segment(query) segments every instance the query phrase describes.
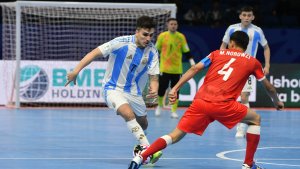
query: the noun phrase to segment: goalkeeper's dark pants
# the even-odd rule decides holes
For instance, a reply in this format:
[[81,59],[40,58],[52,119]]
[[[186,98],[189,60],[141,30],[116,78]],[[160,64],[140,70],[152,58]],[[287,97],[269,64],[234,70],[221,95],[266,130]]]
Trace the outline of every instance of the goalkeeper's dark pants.
[[[172,88],[173,87],[174,87],[179,80],[181,76],[181,74],[173,74],[165,73],[161,73],[159,77],[159,85],[158,96],[163,97],[165,93],[169,86]],[[177,93],[177,98],[179,98],[179,90]]]

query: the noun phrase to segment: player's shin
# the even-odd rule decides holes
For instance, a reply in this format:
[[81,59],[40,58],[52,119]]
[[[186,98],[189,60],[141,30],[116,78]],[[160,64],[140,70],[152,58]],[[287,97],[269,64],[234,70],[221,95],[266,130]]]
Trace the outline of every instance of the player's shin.
[[163,107],[163,96],[158,96],[158,105],[159,107]]
[[143,130],[136,120],[137,119],[133,119],[133,120],[127,122],[127,126],[128,128],[137,140],[139,143],[140,144],[149,145],[149,142]]
[[172,144],[172,139],[169,135],[165,135],[159,138],[151,144],[149,148],[142,153],[141,156],[142,156],[144,160],[148,158],[147,157],[159,151],[164,149],[165,148],[170,144]]
[[246,136],[247,144],[246,150],[246,154],[244,164],[246,164],[250,166],[252,166],[255,152],[256,152],[259,143],[260,137],[260,128],[262,127],[254,125],[250,125],[248,128]]
[[178,101],[178,98],[172,106],[171,109],[171,117],[174,118],[178,118],[179,117],[176,111],[177,111],[179,99]]
[[158,96],[158,105],[155,111],[155,116],[160,116],[161,112],[161,108],[163,107],[163,96]]

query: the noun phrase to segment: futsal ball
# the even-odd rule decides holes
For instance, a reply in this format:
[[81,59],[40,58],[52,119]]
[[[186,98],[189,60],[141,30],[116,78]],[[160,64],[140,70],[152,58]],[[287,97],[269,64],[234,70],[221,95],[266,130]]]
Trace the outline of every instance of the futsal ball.
[[[136,145],[133,150],[133,157],[134,157],[141,154],[142,153],[150,146],[148,145],[138,144],[140,145]],[[151,159],[152,155],[150,157],[149,155],[145,161],[143,161],[142,165],[145,165],[149,163]]]

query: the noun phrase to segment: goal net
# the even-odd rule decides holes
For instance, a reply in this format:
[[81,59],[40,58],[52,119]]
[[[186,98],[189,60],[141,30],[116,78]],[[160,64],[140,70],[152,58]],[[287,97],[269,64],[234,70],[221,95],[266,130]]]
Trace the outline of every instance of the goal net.
[[67,73],[76,66],[85,54],[101,44],[119,36],[134,34],[136,23],[136,19],[141,16],[146,15],[154,18],[158,24],[156,32],[153,39],[155,39],[160,32],[164,31],[167,19],[171,17],[175,17],[176,9],[175,4],[128,3],[97,3],[75,2],[49,2],[27,1],[19,1],[11,3],[1,3],[2,15],[2,59],[0,63],[0,69],[2,76],[0,79],[0,90],[1,96],[0,105],[11,105],[15,107],[28,105],[33,106],[104,105],[104,100],[101,94],[102,81],[107,63],[106,60],[97,60],[92,63],[78,75],[78,81],[76,86],[72,85],[68,88],[64,87]]

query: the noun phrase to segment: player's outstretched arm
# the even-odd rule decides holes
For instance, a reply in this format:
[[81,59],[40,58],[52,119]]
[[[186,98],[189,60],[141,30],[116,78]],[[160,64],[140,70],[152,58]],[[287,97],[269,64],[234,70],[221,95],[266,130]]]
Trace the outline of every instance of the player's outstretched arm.
[[158,75],[149,75],[150,82],[149,83],[149,89],[148,93],[147,98],[157,98],[158,92],[159,83],[158,78],[159,78]]
[[68,73],[67,76],[67,83],[64,85],[66,86],[71,82],[73,81],[76,86],[76,78],[78,74],[82,69],[93,61],[96,57],[101,56],[102,58],[102,54],[99,48],[96,48],[90,52],[86,55],[84,57],[74,69],[74,70]]
[[188,81],[193,77],[200,71],[204,68],[204,64],[201,62],[197,63],[197,64],[192,66],[186,73],[184,73],[176,85],[170,90],[169,95],[168,94],[170,104],[176,103],[175,102],[177,98],[177,91]]
[[268,44],[264,46],[264,52],[265,62],[264,71],[265,75],[268,75],[270,70],[270,56],[271,54],[270,49]]
[[271,98],[273,102],[276,109],[278,110],[282,110],[284,107],[284,103],[280,101],[278,97],[277,92],[274,86],[265,78],[265,79],[261,81],[266,90],[268,94]]

